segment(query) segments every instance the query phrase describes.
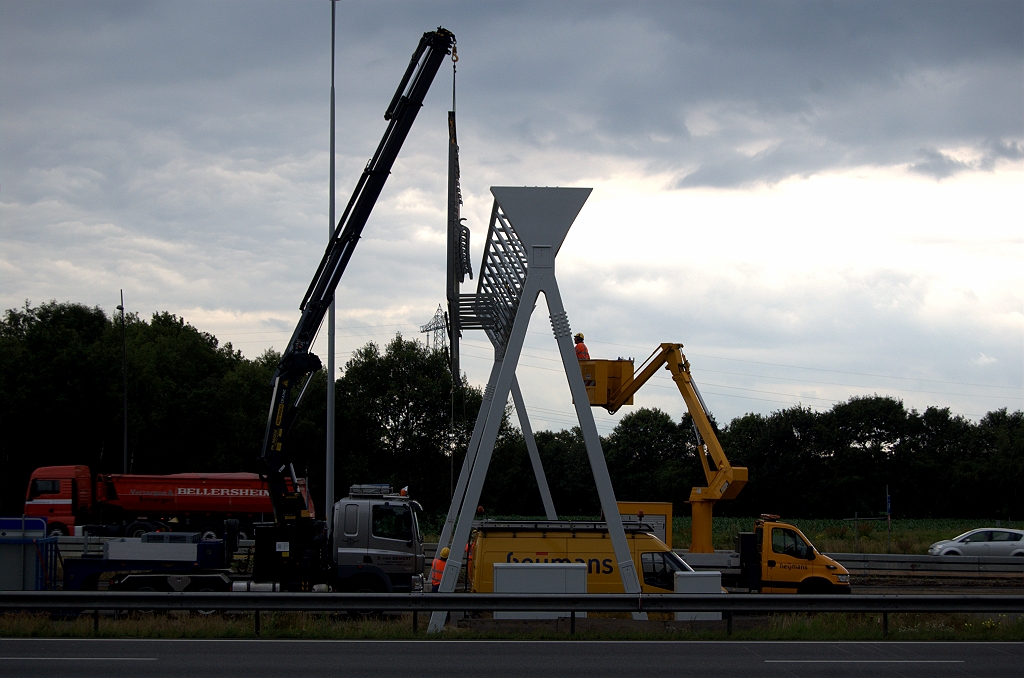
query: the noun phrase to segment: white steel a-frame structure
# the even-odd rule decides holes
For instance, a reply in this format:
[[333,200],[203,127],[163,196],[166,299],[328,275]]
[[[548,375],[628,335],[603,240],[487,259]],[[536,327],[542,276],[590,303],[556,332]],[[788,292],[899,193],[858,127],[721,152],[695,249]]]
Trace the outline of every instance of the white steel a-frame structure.
[[[567,233],[592,191],[588,188],[492,187],[493,203],[477,294],[460,297],[467,328],[485,329],[494,349],[494,361],[448,516],[439,539],[438,549],[448,545],[451,549],[440,586],[440,592],[453,592],[462,566],[476,510],[509,394],[513,395],[549,519],[554,511],[515,375],[530,319],[540,295],[544,294],[553,331],[577,415],[624,589],[626,593],[640,594],[640,584],[624,532],[613,489],[572,340],[570,327],[555,276],[555,258]],[[433,612],[428,631],[437,633],[444,627],[446,612]]]

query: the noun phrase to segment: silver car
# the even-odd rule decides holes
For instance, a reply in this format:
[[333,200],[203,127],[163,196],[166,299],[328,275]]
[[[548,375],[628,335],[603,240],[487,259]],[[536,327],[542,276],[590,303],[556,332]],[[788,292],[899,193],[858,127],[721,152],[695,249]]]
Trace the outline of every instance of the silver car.
[[938,542],[931,545],[928,551],[929,555],[996,556],[1019,556],[1024,557],[1024,531],[1001,528],[982,528],[967,532],[952,539]]

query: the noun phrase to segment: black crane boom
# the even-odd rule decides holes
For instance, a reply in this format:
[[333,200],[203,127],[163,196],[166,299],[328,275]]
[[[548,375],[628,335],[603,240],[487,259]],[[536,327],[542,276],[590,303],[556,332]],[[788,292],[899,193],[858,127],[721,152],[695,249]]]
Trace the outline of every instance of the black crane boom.
[[310,349],[365,225],[389,175],[395,161],[444,57],[452,50],[456,37],[449,31],[441,27],[423,35],[397,90],[384,116],[389,124],[374,155],[368,162],[338,223],[321,261],[300,305],[301,316],[272,378],[273,393],[261,456],[267,467],[265,472],[278,526],[309,524],[310,516],[305,498],[299,493],[284,447],[284,441],[306,387],[292,403],[290,393],[303,378],[308,383],[314,373],[322,367],[321,361]]

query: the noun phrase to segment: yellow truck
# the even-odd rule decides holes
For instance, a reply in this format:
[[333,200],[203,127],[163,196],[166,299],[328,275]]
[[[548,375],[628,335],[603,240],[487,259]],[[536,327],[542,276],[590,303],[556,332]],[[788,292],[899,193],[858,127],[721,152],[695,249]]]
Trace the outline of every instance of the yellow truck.
[[693,553],[681,552],[682,558],[696,571],[716,570],[722,572],[724,586],[733,590],[746,590],[764,593],[803,593],[842,594],[851,592],[849,573],[844,566],[828,556],[818,552],[807,537],[795,526],[781,521],[777,515],[763,514],[755,523],[753,531],[737,535],[735,552]]
[[[572,521],[483,521],[477,524],[468,559],[469,589],[474,592],[493,592],[493,563],[582,563],[587,565],[587,591],[591,593],[623,593],[623,587],[606,524],[602,522]],[[691,568],[662,541],[650,533],[650,526],[642,523],[625,523],[626,536],[636,570],[641,576],[641,588],[644,593],[666,593],[674,590],[674,573],[678,571],[693,572]]]

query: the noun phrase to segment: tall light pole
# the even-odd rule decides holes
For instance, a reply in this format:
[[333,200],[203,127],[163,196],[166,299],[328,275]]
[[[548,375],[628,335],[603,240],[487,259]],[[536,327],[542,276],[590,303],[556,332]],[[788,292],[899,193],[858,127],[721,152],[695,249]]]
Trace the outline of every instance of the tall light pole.
[[[326,420],[326,440],[325,503],[324,519],[330,527],[332,518],[331,512],[335,499],[334,481],[335,425],[335,302],[333,297],[329,306],[328,321]],[[331,0],[331,26],[332,30],[331,43],[330,130],[329,212],[329,240],[333,237],[336,226],[335,219],[335,44],[336,0]]]
[[117,307],[121,314],[123,359],[123,473],[128,474],[128,453],[127,386],[127,362],[125,312],[123,294],[123,289],[120,289],[120,296],[121,303]]

